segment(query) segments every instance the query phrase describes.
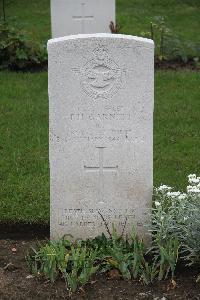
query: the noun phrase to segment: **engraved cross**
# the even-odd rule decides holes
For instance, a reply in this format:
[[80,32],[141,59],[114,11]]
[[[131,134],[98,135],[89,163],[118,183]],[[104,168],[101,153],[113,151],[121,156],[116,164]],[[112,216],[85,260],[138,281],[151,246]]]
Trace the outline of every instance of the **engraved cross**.
[[84,33],[85,33],[85,21],[92,20],[94,19],[94,16],[92,15],[86,15],[85,12],[85,3],[81,3],[81,15],[77,16],[73,16],[73,19],[79,21],[81,21],[81,32]]
[[104,158],[103,153],[104,155],[104,149],[107,147],[97,147],[95,148],[99,149],[99,166],[87,167],[89,166],[84,166],[85,171],[90,172],[98,172],[99,174],[99,202],[101,203],[105,202],[103,200],[104,180],[104,172],[117,172],[118,168],[118,166],[114,166],[114,167],[109,166],[105,167],[104,164]]

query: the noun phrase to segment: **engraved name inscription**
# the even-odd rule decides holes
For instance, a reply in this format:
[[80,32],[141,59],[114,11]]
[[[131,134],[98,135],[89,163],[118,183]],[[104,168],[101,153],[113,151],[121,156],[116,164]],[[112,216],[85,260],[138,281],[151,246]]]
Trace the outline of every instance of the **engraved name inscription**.
[[101,113],[96,112],[92,110],[88,111],[82,106],[77,106],[77,108],[72,114],[71,112],[69,117],[71,121],[83,121],[87,120],[96,121],[107,121],[105,120],[113,121],[111,120],[118,121],[128,121],[132,119],[134,117],[132,113],[126,107],[122,106],[106,106],[103,108]]
[[117,121],[124,120],[130,120],[131,118],[131,114],[114,114],[110,113],[104,114],[106,113],[100,114],[87,114],[81,113],[79,114],[70,114],[70,119],[73,120],[106,120],[119,120]]

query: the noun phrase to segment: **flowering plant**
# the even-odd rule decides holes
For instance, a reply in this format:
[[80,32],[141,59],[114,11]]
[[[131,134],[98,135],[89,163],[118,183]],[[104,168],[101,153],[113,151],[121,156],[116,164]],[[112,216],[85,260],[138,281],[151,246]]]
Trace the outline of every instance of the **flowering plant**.
[[190,174],[188,177],[189,184],[184,193],[175,190],[171,187],[164,185],[154,189],[154,205],[152,209],[152,226],[151,230],[153,238],[153,247],[158,253],[158,245],[164,246],[167,245],[170,240],[175,239],[180,242],[180,256],[188,262],[189,264],[200,263],[200,177],[197,177],[196,174]]

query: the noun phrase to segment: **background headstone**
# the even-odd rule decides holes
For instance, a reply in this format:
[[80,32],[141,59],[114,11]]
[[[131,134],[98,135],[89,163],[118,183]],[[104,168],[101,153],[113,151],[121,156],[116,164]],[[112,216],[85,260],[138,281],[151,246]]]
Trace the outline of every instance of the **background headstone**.
[[52,34],[52,38],[58,37],[62,37],[68,35],[78,34],[93,33],[106,33],[110,32],[109,25],[112,20],[115,24],[115,0],[51,0],[51,12]]
[[130,233],[134,223],[138,232],[143,235],[147,230],[145,225],[148,221],[148,209],[151,205],[153,181],[153,98],[154,68],[154,46],[151,40],[131,36],[107,34],[96,34],[94,35],[81,35],[50,40],[48,44],[49,66],[50,149],[51,210],[51,237],[56,238],[65,234],[71,234],[76,238],[84,238],[93,237],[106,231],[103,217],[111,230],[113,224],[120,233],[125,225],[125,233]]

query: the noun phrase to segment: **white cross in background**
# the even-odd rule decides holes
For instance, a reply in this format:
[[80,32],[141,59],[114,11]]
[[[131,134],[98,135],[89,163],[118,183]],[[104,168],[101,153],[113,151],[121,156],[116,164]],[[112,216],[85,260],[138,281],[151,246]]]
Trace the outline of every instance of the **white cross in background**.
[[117,172],[118,168],[118,166],[111,167],[111,166],[106,167],[104,166],[103,157],[104,159],[103,154],[105,152],[103,152],[106,147],[97,147],[95,148],[99,149],[99,166],[92,167],[84,166],[85,171],[90,172],[98,172],[99,174],[99,203],[104,203],[103,199],[104,181],[104,172]]
[[90,15],[85,15],[85,3],[81,3],[81,16],[73,16],[73,20],[74,19],[78,21],[81,21],[81,32],[84,33],[85,33],[85,21],[94,19],[94,16]]

